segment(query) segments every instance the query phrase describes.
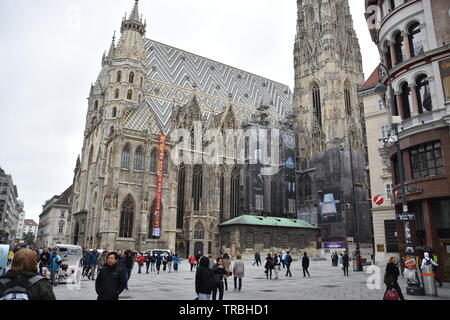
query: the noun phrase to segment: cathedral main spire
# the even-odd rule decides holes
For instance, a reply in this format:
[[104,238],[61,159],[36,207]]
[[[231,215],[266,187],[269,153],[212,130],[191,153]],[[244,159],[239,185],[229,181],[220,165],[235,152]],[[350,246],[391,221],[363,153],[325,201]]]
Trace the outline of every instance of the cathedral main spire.
[[138,32],[143,36],[145,35],[146,29],[146,22],[142,20],[142,16],[139,16],[139,1],[137,0],[136,1],[131,13],[128,19],[127,18],[126,13],[124,18],[123,18],[121,30],[122,33],[127,30],[133,30]]

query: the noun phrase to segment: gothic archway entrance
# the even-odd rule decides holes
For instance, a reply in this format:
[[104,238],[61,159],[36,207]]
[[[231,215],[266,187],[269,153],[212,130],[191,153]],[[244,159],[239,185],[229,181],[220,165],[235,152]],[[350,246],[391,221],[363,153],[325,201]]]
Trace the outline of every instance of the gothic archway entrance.
[[74,238],[73,243],[74,245],[78,245],[79,231],[79,222],[76,222],[74,230]]
[[204,246],[203,242],[195,242],[194,247],[194,255],[197,255],[200,251],[200,253],[203,257],[204,251]]
[[174,253],[178,254],[179,257],[186,258],[187,260],[188,256],[188,251],[187,253],[186,248],[184,242],[178,242],[176,248],[176,252]]

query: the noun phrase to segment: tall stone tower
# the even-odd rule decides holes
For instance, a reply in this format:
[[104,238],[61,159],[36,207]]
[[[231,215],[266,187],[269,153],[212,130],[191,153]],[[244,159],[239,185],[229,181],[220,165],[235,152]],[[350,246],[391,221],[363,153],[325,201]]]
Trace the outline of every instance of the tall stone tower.
[[301,159],[310,159],[330,146],[334,139],[351,136],[355,149],[361,150],[363,145],[361,130],[361,117],[358,100],[357,90],[364,82],[360,49],[352,21],[347,0],[298,0],[298,17],[294,53],[295,79],[295,104],[299,117],[300,130],[299,134],[300,154]]
[[364,80],[360,48],[353,24],[347,0],[298,0],[298,17],[294,51],[295,82],[294,101],[294,108],[298,123],[298,159],[300,163],[298,206],[299,218],[318,224],[322,231],[322,241],[345,241],[349,238],[356,238],[370,246],[372,231],[363,222],[370,218],[370,211],[368,205],[368,188],[366,168],[364,122],[357,93]]

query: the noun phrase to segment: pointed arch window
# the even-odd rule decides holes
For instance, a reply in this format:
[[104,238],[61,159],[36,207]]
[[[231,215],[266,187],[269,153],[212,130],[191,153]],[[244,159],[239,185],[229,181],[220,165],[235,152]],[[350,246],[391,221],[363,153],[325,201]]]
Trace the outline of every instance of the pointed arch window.
[[165,151],[164,158],[164,162],[163,173],[164,175],[168,175],[169,161],[168,153],[166,152]]
[[119,237],[122,238],[132,238],[133,230],[133,222],[135,207],[135,203],[133,197],[130,195],[128,195],[122,204],[121,209],[120,225],[119,232]]
[[112,116],[113,118],[117,117],[117,109],[115,106],[112,111]]
[[157,167],[157,149],[153,149],[151,153],[150,160],[149,171],[152,173],[156,173]]
[[411,52],[411,56],[414,57],[419,55],[423,53],[424,52],[423,45],[423,36],[421,32],[420,25],[418,22],[414,22],[408,29],[409,36],[409,40]]
[[312,182],[310,177],[309,176],[305,176],[304,181],[304,186],[305,190],[304,195],[305,193],[305,199],[308,200],[312,199]]
[[129,90],[128,90],[127,94],[127,98],[128,100],[132,100],[133,92],[131,89]]
[[141,77],[140,82],[140,87],[142,90],[143,86],[143,77]]
[[121,82],[122,77],[122,73],[123,72],[119,71],[117,73],[117,82]]
[[138,147],[136,151],[135,156],[134,170],[138,171],[142,171],[143,169],[143,155],[142,148],[140,147]]
[[134,83],[134,72],[130,72],[129,77],[129,83]]
[[197,222],[196,226],[195,224],[194,235],[194,239],[196,239],[200,240],[205,238],[204,234],[205,232],[203,224],[201,222]]
[[114,94],[114,98],[117,99],[119,99],[119,95],[120,93],[119,89],[116,89]]
[[89,152],[88,161],[88,166],[91,166],[93,162],[94,150],[92,145]]
[[110,136],[114,134],[114,130],[115,130],[113,125],[110,129],[110,135],[109,133]]
[[178,180],[177,201],[177,218],[176,225],[177,229],[182,229],[183,227],[184,214],[185,194],[185,178],[186,172],[185,165],[181,164],[179,169],[178,176]]
[[426,111],[432,111],[433,108],[432,105],[431,95],[429,83],[426,75],[422,75],[417,78],[416,85],[416,94],[418,101],[418,106],[420,115]]
[[240,185],[239,176],[239,168],[235,167],[232,172],[231,178],[230,193],[230,217],[231,219],[235,218],[239,216],[239,193],[240,195],[239,189]]
[[199,211],[201,202],[202,195],[203,171],[203,167],[200,165],[195,165],[193,171],[193,180],[192,195],[194,208],[192,209],[195,211]]
[[98,108],[98,100],[95,100],[94,105],[94,110],[97,110]]
[[314,83],[312,86],[313,109],[313,111],[314,119],[321,128],[322,126],[322,119],[321,104],[321,100],[320,89],[317,83]]
[[129,169],[130,159],[130,147],[128,143],[124,148],[122,152],[121,167],[123,169]]
[[351,97],[351,89],[350,85],[348,81],[346,81],[344,85],[344,93],[345,107],[346,113],[348,116],[352,116],[352,112]]

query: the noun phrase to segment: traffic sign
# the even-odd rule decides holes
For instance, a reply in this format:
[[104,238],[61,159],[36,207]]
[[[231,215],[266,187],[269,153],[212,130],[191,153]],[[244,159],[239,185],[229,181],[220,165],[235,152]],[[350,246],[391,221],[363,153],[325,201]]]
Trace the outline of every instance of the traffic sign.
[[396,214],[396,220],[399,221],[414,221],[415,219],[415,215],[412,213],[405,213],[401,214]]
[[378,205],[380,205],[384,203],[384,198],[380,196],[382,195],[376,195],[373,200],[374,203]]

